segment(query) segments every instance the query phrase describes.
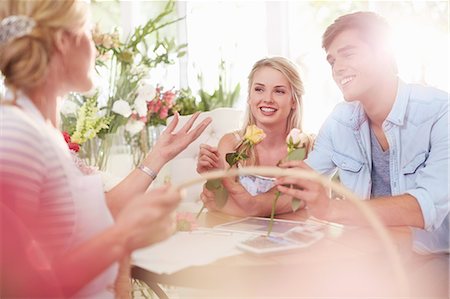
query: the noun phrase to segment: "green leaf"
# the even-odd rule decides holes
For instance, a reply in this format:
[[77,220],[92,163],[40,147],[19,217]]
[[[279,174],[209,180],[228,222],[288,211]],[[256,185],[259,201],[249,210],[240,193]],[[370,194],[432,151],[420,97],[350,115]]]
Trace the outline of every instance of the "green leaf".
[[301,202],[301,200],[297,198],[293,198],[291,203],[292,211],[295,212],[300,208],[302,200]]
[[228,192],[224,187],[221,182],[221,179],[214,179],[212,180],[208,180],[205,185],[206,188],[214,193],[216,206],[221,209],[226,203],[228,198]]
[[287,155],[286,160],[287,161],[302,160],[305,158],[306,154],[306,148],[299,148],[292,151]]
[[231,153],[227,153],[225,157],[226,161],[230,166],[231,167],[235,165],[237,161],[237,159],[239,155],[237,152],[229,152]]

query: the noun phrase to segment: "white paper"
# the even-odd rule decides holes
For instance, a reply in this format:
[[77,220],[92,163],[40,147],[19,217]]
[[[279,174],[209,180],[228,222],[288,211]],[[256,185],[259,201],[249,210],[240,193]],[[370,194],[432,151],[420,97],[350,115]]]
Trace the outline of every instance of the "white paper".
[[249,238],[249,234],[216,231],[211,229],[200,229],[192,232],[178,232],[168,239],[164,241],[143,249],[137,250],[132,254],[133,264],[157,274],[171,274],[186,268],[193,266],[206,265],[222,258],[243,253],[235,247],[238,243]]

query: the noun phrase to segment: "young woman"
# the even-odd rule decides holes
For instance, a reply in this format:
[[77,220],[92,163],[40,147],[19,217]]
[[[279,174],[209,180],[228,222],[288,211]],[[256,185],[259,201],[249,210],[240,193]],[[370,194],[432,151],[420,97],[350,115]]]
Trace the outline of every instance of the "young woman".
[[117,262],[134,250],[152,244],[170,236],[174,229],[173,211],[180,199],[179,193],[166,186],[144,193],[161,167],[200,135],[211,120],[207,120],[190,130],[197,114],[179,132],[173,132],[177,122],[177,118],[171,123],[138,169],[134,170],[122,183],[105,195],[99,175],[84,176],[75,166],[62,136],[57,128],[58,100],[70,91],[81,92],[89,90],[92,86],[90,74],[94,66],[95,50],[89,27],[89,4],[83,1],[68,0],[64,1],[29,1],[11,0],[2,2],[0,6],[0,69],[13,98],[2,101],[0,108],[0,190],[2,225],[10,225],[10,234],[2,228],[2,247],[7,255],[2,254],[1,263],[2,274],[1,297],[53,297],[114,298],[113,286],[117,271]]
[[[249,165],[276,166],[287,154],[286,137],[293,128],[301,128],[301,120],[303,85],[295,65],[287,59],[282,57],[264,58],[255,63],[248,77],[248,104],[246,121],[241,131],[227,134],[221,138],[217,148],[206,145],[201,146],[196,170],[200,173],[215,169],[224,169],[228,167],[225,157],[227,153],[236,151],[245,133],[247,126],[255,125],[264,131],[266,136],[261,142],[254,146],[249,158],[239,163],[243,166]],[[233,179],[223,179],[222,181],[229,194],[227,203],[220,211],[239,216],[266,216],[270,214],[275,193],[274,183],[272,179],[256,176],[241,176],[237,182]],[[205,187],[200,197],[209,210],[217,210],[214,199],[214,194]],[[277,213],[291,212],[291,197],[283,196],[278,200]]]

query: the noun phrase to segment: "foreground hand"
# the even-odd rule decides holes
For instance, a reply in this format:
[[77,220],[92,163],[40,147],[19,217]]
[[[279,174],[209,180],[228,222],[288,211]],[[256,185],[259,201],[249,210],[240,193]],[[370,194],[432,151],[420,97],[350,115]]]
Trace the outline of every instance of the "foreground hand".
[[206,144],[201,144],[200,147],[197,163],[197,173],[201,173],[215,169],[222,169],[223,167],[223,162],[221,161],[219,152],[217,148]]
[[[280,192],[302,200],[305,202],[311,215],[319,218],[323,218],[327,215],[330,202],[329,193],[327,189],[320,183],[306,179],[295,178],[291,177],[281,177],[276,180],[277,188]],[[305,162],[298,160],[293,161],[282,162],[279,166],[283,168],[296,168],[306,170],[312,170]],[[288,185],[293,185],[290,187],[285,187]]]
[[156,188],[146,193],[141,195],[129,202],[117,216],[116,224],[120,229],[126,239],[127,250],[130,252],[136,249],[144,247],[166,239],[174,233],[176,225],[175,215],[174,211],[181,199],[180,193],[173,188],[166,185],[159,188]]
[[195,112],[184,126],[177,132],[173,132],[177,125],[179,120],[179,116],[176,112],[172,121],[162,133],[154,146],[148,156],[152,156],[159,157],[164,164],[176,156],[201,135],[201,134],[212,121],[210,117],[206,118],[199,124],[195,128],[191,129],[200,112]]

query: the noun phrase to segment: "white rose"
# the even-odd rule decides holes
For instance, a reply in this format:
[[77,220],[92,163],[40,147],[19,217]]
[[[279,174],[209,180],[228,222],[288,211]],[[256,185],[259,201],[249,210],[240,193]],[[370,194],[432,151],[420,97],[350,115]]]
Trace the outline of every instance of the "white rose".
[[68,116],[66,115],[76,114],[76,112],[79,107],[79,106],[72,101],[70,100],[64,100],[62,104],[62,106],[60,110],[63,115]]
[[146,116],[147,114],[147,102],[142,98],[138,98],[135,100],[134,107],[139,116]]
[[116,101],[115,101],[112,108],[112,111],[125,117],[126,118],[128,118],[131,114],[132,112],[129,103],[121,99]]
[[289,144],[294,145],[297,147],[303,147],[307,144],[308,140],[308,136],[297,128],[293,128],[288,135],[286,139],[286,143]]
[[125,128],[126,132],[127,131],[132,135],[134,135],[138,133],[144,128],[145,124],[144,122],[138,120],[130,119],[126,125]]
[[139,100],[150,101],[154,99],[156,95],[156,91],[155,87],[151,84],[147,82],[143,82],[138,88],[137,92],[137,96],[136,101]]

